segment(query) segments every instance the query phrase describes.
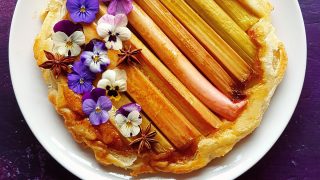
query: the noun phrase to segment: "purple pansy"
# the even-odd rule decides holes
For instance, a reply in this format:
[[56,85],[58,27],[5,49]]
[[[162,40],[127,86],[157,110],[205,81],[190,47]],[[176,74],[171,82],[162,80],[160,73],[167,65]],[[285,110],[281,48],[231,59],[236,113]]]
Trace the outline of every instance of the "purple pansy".
[[81,55],[81,61],[87,66],[88,66],[91,72],[98,73],[102,72],[110,63],[110,61],[107,54],[107,48],[105,47],[105,43],[99,40],[95,39],[93,41],[92,39],[86,47],[86,49]]
[[132,137],[138,135],[140,131],[140,127],[139,126],[142,122],[142,118],[140,114],[141,108],[141,106],[135,103],[131,103],[126,105],[125,105],[118,109],[116,113],[115,120],[116,123],[121,133],[124,137]]
[[131,12],[133,8],[132,4],[132,0],[104,0],[104,2],[110,2],[108,8],[108,14],[114,15],[119,14],[126,14],[126,15],[130,13]]
[[104,123],[108,121],[109,120],[109,116],[108,111],[110,111],[112,107],[112,103],[109,98],[104,95],[100,96],[101,95],[99,90],[97,91],[93,90],[89,93],[91,94],[90,96],[94,98],[92,99],[85,99],[82,106],[83,112],[89,116],[89,120],[91,124],[95,125],[99,125]]
[[83,93],[91,91],[93,87],[92,83],[95,78],[95,74],[90,71],[81,61],[79,61],[74,63],[72,68],[73,72],[69,74],[68,75],[68,85],[70,89],[79,94],[83,94]]
[[79,22],[90,23],[94,21],[99,10],[99,0],[67,0],[66,7],[67,5],[67,10],[69,11],[71,19],[75,22]]

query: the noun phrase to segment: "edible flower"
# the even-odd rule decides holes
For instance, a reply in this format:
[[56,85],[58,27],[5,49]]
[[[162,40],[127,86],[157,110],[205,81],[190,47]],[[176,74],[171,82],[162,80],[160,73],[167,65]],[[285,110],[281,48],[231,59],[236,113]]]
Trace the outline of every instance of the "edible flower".
[[91,91],[93,87],[92,83],[95,78],[95,75],[80,61],[74,63],[72,68],[73,72],[69,74],[68,75],[68,87],[76,93],[81,94]]
[[110,2],[108,8],[108,14],[114,15],[119,14],[126,14],[126,15],[130,13],[131,12],[133,8],[132,4],[132,0],[103,0],[106,2]]
[[46,51],[44,51],[47,61],[43,63],[40,65],[39,66],[45,69],[50,69],[57,80],[61,73],[69,73],[71,70],[69,66],[71,64],[75,61],[75,57],[66,57],[59,55],[54,55],[53,53]]
[[100,18],[98,22],[97,31],[97,32],[106,42],[106,46],[108,49],[112,49],[117,50],[122,49],[123,45],[122,46],[122,41],[129,40],[131,37],[131,31],[126,27],[128,23],[128,20],[125,14],[118,14],[114,16],[109,14],[106,14]]
[[67,0],[66,6],[68,11],[69,11],[71,19],[75,22],[79,23],[77,22],[91,23],[94,21],[99,10],[99,0]]
[[126,91],[127,87],[127,76],[125,71],[115,68],[117,69],[112,70],[108,70],[103,73],[102,75],[102,79],[98,81],[97,87],[105,89],[107,91],[107,95],[112,99],[116,100],[116,101],[120,100],[121,96],[120,97],[120,92],[122,92]]
[[139,126],[142,122],[142,118],[140,114],[141,108],[141,106],[135,103],[130,103],[119,108],[116,112],[115,121],[121,133],[124,137],[132,137],[138,135],[140,131],[140,127]]
[[[84,100],[82,106],[83,112],[89,116],[89,120],[91,124],[95,125],[99,125],[104,123],[108,121],[109,119],[109,115],[108,111],[110,111],[112,107],[112,103],[108,97],[104,95],[101,95],[101,89],[93,89],[87,96],[87,99]],[[90,97],[92,98],[88,98],[88,97]]]
[[54,49],[58,54],[66,56],[77,56],[80,54],[81,50],[81,46],[85,44],[85,36],[83,32],[82,31],[82,26],[78,24],[74,24],[74,23],[68,20],[62,20],[55,25],[53,29],[54,29],[54,33],[52,34],[52,38],[54,46]]
[[94,73],[99,73],[103,71],[110,63],[110,61],[107,54],[107,50],[105,46],[104,42],[97,40],[91,40],[87,46],[84,52],[82,52],[81,56],[81,60],[85,65],[89,67],[90,71]]

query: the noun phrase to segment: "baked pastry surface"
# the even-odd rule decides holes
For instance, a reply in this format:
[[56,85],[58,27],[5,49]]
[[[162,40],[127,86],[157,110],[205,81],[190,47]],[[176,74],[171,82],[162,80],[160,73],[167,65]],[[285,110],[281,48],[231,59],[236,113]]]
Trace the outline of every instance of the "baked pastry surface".
[[[273,8],[269,2],[265,0],[239,0],[240,3],[259,18],[259,21],[252,26],[247,32],[258,47],[258,55],[262,72],[260,80],[254,83],[250,88],[246,89],[247,99],[247,104],[245,110],[233,121],[222,120],[220,127],[208,135],[199,137],[196,143],[182,153],[175,150],[174,146],[170,145],[159,152],[148,152],[138,155],[136,150],[131,148],[121,135],[118,130],[114,125],[114,115],[117,108],[117,104],[122,104],[126,103],[127,99],[123,98],[119,101],[114,103],[114,107],[110,112],[110,121],[104,124],[97,126],[93,126],[85,116],[82,110],[82,97],[69,89],[66,76],[55,79],[50,70],[42,70],[44,80],[48,86],[48,96],[56,110],[64,119],[65,125],[77,142],[89,148],[93,151],[97,161],[104,165],[112,165],[131,170],[132,175],[155,172],[159,171],[177,173],[187,173],[201,168],[207,165],[212,159],[224,156],[233,148],[235,144],[248,135],[259,125],[273,95],[285,72],[287,63],[287,58],[284,46],[275,34],[275,30],[270,21],[269,17]],[[46,61],[44,51],[52,51],[53,47],[53,43],[51,38],[53,26],[59,21],[68,17],[68,14],[64,0],[51,0],[48,5],[42,16],[43,24],[40,32],[35,41],[34,48],[34,53],[38,66]],[[93,38],[98,38],[92,27],[88,25],[83,27],[87,43]],[[109,51],[109,57],[111,60],[110,68],[115,66],[118,58],[116,51]]]

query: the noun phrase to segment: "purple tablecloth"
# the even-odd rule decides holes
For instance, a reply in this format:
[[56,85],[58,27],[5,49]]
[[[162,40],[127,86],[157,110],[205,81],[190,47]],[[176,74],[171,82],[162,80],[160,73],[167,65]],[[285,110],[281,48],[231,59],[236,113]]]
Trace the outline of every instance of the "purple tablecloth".
[[[299,103],[295,112],[287,128],[278,141],[262,160],[238,179],[320,179],[320,97],[320,0],[299,0],[304,16],[308,41],[308,65],[305,83]],[[0,3],[0,179],[77,179],[55,161],[43,148],[32,134],[25,121],[18,107],[13,91],[10,79],[8,63],[8,44],[9,30],[12,16],[16,2],[16,0],[1,0]]]

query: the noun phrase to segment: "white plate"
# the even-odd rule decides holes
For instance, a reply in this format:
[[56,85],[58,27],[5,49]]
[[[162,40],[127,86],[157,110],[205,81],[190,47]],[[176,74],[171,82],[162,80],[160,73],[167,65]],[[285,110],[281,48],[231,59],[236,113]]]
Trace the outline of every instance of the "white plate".
[[[41,26],[38,16],[40,12],[46,5],[46,1],[42,0],[18,0],[12,23],[10,36],[9,55],[11,76],[16,97],[22,112],[30,128],[40,142],[51,155],[61,164],[72,173],[83,179],[105,179],[130,178],[126,172],[117,168],[111,166],[105,167],[100,166],[95,160],[91,152],[85,150],[75,142],[65,128],[61,118],[57,115],[52,106],[47,99],[47,89],[34,60],[32,50],[34,39]],[[273,21],[280,39],[284,41],[288,52],[289,62],[286,76],[274,95],[270,106],[263,119],[261,126],[250,136],[237,145],[227,156],[213,161],[204,169],[185,175],[159,174],[154,174],[158,177],[169,178],[180,178],[201,179],[207,178],[230,179],[235,178],[246,171],[262,158],[277,140],[290,120],[300,95],[304,79],[306,64],[306,41],[304,24],[299,6],[297,0],[283,1],[272,0],[275,7],[273,15]]]

